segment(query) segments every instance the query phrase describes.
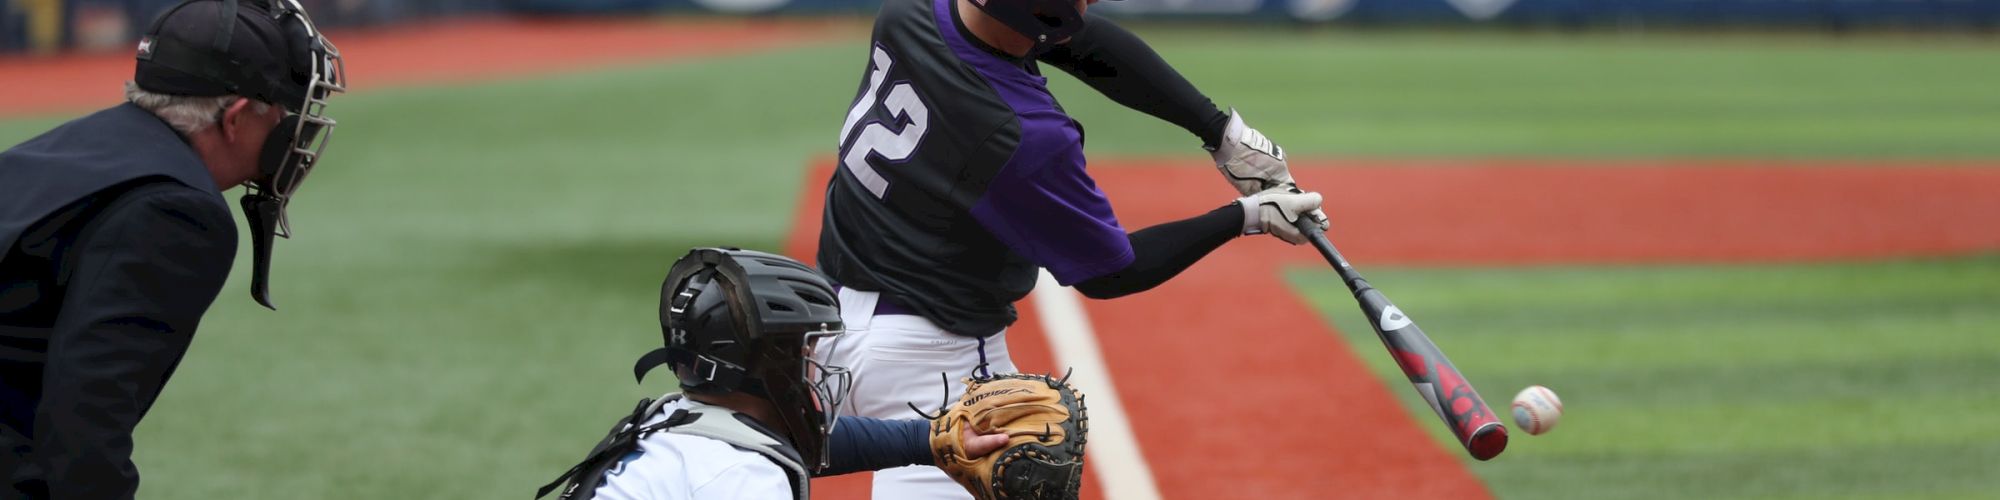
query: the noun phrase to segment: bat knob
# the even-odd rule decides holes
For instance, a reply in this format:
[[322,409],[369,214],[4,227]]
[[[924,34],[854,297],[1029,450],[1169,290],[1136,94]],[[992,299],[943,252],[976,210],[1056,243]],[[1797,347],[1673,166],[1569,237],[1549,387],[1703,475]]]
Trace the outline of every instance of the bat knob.
[[1488,460],[1502,453],[1506,447],[1508,440],[1507,430],[1498,422],[1490,422],[1481,426],[1472,433],[1467,443],[1467,449],[1473,458],[1482,461]]

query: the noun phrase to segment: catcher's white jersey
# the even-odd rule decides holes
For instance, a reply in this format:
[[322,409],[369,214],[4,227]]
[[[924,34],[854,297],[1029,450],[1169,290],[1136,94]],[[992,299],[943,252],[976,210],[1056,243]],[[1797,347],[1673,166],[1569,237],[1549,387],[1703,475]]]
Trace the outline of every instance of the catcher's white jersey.
[[[596,498],[604,500],[687,500],[746,499],[793,500],[793,492],[784,470],[763,455],[737,448],[722,441],[690,435],[656,432],[639,441],[639,451],[629,455],[607,472],[605,480],[596,492]],[[663,421],[676,410],[688,407],[686,399],[667,404],[643,425],[651,425]]]

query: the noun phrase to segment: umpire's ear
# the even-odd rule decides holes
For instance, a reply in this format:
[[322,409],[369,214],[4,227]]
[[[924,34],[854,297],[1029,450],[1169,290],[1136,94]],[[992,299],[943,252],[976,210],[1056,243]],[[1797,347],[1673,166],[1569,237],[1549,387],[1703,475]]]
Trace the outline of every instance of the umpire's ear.
[[[261,148],[265,136],[277,125],[282,113],[273,112],[274,107],[246,98],[238,97],[219,112],[215,125],[225,141],[234,145],[248,145],[252,147]],[[263,113],[257,112],[261,108]]]

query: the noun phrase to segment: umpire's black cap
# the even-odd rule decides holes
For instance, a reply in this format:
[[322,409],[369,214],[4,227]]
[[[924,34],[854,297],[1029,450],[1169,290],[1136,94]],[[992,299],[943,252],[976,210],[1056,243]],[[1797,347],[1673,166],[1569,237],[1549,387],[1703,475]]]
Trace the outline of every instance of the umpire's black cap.
[[291,109],[303,101],[310,75],[312,37],[283,24],[267,0],[186,0],[158,16],[138,44],[135,83],[148,92],[187,96],[239,95]]

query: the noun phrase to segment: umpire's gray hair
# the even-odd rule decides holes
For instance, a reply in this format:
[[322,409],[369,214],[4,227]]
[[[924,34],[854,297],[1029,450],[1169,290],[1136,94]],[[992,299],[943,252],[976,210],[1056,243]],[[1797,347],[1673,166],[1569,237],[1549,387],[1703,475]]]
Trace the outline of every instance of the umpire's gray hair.
[[[126,81],[125,86],[125,97],[130,102],[157,115],[175,129],[185,135],[192,135],[214,124],[223,110],[241,96],[231,95],[207,97],[183,96],[153,93],[142,89],[133,81]],[[271,105],[252,99],[251,104],[255,112],[261,115],[269,111]]]

